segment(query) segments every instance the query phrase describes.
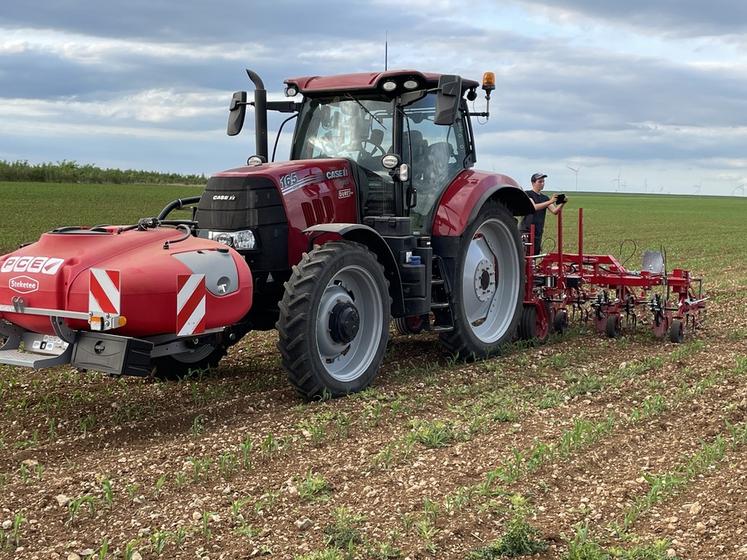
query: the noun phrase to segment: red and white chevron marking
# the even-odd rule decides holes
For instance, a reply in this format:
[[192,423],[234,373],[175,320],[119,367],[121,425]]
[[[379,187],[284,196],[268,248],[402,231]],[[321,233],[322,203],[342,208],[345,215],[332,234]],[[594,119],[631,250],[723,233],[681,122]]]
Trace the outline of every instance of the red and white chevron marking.
[[176,332],[178,336],[186,336],[203,332],[205,331],[206,300],[205,275],[201,274],[177,275],[177,318]]
[[108,314],[115,315],[120,315],[121,290],[120,279],[120,272],[116,270],[108,270],[91,268],[89,278],[89,312],[98,315]]

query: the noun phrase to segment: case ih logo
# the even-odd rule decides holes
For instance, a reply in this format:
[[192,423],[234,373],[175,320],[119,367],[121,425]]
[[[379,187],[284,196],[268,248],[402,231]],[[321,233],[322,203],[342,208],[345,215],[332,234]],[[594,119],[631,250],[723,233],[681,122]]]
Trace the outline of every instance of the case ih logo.
[[2,265],[0,272],[20,272],[39,273],[47,275],[55,275],[65,260],[60,258],[25,256],[14,256],[8,258]]
[[342,169],[331,170],[326,172],[326,179],[330,180],[338,178],[347,177],[349,174],[347,167]]
[[39,289],[39,282],[35,279],[25,276],[20,276],[9,279],[9,288],[18,293],[24,294],[34,292]]

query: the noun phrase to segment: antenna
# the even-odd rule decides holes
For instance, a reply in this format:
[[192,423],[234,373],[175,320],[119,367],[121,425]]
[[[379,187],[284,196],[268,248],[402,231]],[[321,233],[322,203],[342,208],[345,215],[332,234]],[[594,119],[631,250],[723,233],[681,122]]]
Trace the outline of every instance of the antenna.
[[385,34],[385,71],[389,70],[388,69],[388,31],[386,31]]
[[580,165],[578,168],[571,167],[570,165],[565,166],[575,174],[575,191],[578,191],[578,173],[580,169]]

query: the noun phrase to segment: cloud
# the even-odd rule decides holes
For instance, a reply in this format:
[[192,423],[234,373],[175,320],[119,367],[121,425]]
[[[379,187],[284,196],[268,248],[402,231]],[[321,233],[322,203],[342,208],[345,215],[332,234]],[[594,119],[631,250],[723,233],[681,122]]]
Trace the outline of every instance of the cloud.
[[[514,162],[519,178],[538,165],[567,175],[566,162],[580,162],[587,179],[594,168],[605,184],[624,166],[628,175],[652,176],[663,168],[689,182],[686,165],[726,185],[728,175],[744,176],[747,117],[747,66],[744,62],[746,8],[738,3],[655,2],[597,3],[587,0],[523,0],[506,3],[478,0],[467,14],[455,0],[417,0],[331,1],[313,4],[279,0],[261,7],[237,0],[222,0],[204,5],[166,0],[62,3],[43,0],[31,10],[12,3],[0,13],[0,157],[42,160],[73,159],[92,163],[125,162],[126,166],[205,172],[240,163],[253,151],[250,116],[241,140],[224,137],[227,104],[232,90],[252,89],[242,69],[247,66],[260,73],[272,98],[281,97],[283,78],[384,69],[384,33],[389,37],[388,66],[458,74],[478,80],[484,70],[496,71],[498,81],[488,125],[476,127],[480,163]],[[281,118],[270,116],[271,129],[277,129]],[[288,130],[280,145],[288,147]]]
[[585,19],[598,20],[610,25],[626,25],[643,30],[653,30],[673,36],[698,37],[724,35],[737,35],[747,32],[747,4],[730,0],[714,0],[707,2],[700,0],[630,0],[623,2],[600,2],[596,0],[521,0],[521,3],[546,14],[550,19],[558,19],[563,22],[583,23]]

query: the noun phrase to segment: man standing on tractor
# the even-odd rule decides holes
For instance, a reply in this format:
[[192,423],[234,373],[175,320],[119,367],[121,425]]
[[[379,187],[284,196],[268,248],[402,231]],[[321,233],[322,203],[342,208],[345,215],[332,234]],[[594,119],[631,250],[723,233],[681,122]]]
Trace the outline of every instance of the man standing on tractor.
[[521,222],[520,229],[522,235],[529,235],[532,225],[534,225],[534,241],[533,254],[539,254],[541,249],[543,232],[546,214],[546,209],[556,215],[561,211],[563,206],[567,200],[564,194],[555,193],[549,198],[542,192],[545,186],[545,179],[548,175],[541,173],[534,173],[531,177],[532,190],[525,191],[532,201],[534,208],[534,213],[526,215]]

